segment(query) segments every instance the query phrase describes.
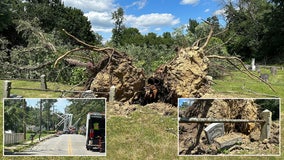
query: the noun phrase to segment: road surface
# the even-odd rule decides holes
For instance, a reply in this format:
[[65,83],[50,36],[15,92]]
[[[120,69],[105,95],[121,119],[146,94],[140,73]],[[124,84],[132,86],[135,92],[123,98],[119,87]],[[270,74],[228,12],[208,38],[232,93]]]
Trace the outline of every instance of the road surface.
[[23,152],[19,152],[14,154],[19,155],[30,155],[51,156],[105,156],[106,154],[107,153],[103,153],[91,151],[86,149],[86,145],[85,143],[86,141],[85,136],[80,135],[76,134],[63,134],[58,137],[54,137],[41,142],[34,146],[28,149]]

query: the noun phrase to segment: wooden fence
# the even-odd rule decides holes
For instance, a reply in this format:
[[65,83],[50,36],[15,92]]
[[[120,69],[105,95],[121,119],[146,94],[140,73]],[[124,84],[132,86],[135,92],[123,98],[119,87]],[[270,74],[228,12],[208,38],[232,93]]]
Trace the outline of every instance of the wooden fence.
[[5,133],[4,136],[4,145],[14,144],[23,142],[24,140],[24,133]]
[[8,80],[5,80],[4,83],[3,90],[4,88],[3,94],[3,98],[14,98],[12,97],[11,96],[11,91],[12,89],[25,90],[34,90],[38,91],[55,92],[59,92],[63,94],[64,93],[80,93],[85,96],[81,97],[82,98],[95,98],[95,95],[93,94],[100,93],[105,94],[109,94],[109,101],[111,101],[111,102],[115,100],[115,90],[116,90],[115,86],[111,86],[109,92],[95,92],[88,90],[90,91],[76,91],[58,90],[54,90],[48,89],[45,75],[41,75],[40,78],[41,88],[22,88],[12,87],[12,82]]
[[256,120],[238,119],[224,119],[206,118],[181,118],[179,119],[179,123],[260,123],[261,125],[261,131],[260,140],[268,139],[270,135],[270,128],[272,120],[272,115],[271,111],[267,110],[264,110],[261,114],[262,119],[260,120]]

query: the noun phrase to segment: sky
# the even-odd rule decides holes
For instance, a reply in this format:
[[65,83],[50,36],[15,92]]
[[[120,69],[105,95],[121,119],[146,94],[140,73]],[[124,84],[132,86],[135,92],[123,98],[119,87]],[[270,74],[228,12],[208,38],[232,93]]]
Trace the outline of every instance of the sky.
[[[140,33],[145,35],[150,32],[153,32],[160,35],[165,32],[173,32],[175,28],[177,28],[187,24],[189,19],[194,19],[200,22],[203,18],[205,20],[209,17],[216,15],[219,19],[223,19],[223,15],[224,11],[222,8],[224,0],[62,0],[65,6],[74,7],[82,10],[84,14],[88,18],[92,25],[92,30],[98,33],[103,36],[103,41],[110,40],[112,34],[111,31],[114,26],[112,18],[112,13],[118,9],[119,7],[123,8],[125,21],[124,23],[126,27],[133,27],[139,29]],[[220,21],[221,24],[225,24],[224,21]]]
[[[64,110],[66,106],[67,106],[71,103],[66,99],[62,98],[57,98],[57,102],[54,105],[54,107],[55,111],[63,113],[65,113],[65,110]],[[27,106],[31,106],[35,108],[39,108],[40,107],[39,104],[40,98],[26,98],[27,104]]]
[[184,102],[186,102],[190,105],[194,104],[192,103],[197,99],[195,98],[178,98],[178,107],[181,107]]

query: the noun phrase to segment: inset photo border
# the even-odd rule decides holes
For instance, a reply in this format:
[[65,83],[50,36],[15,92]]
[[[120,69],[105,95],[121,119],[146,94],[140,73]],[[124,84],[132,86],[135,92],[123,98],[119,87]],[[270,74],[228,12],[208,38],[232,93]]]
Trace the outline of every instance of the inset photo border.
[[16,99],[14,98],[3,98],[3,105],[3,156],[106,156],[107,133],[106,130],[106,98],[23,98]]
[[185,98],[178,98],[178,156],[280,156],[281,140],[281,98],[257,98],[227,99],[225,98],[221,99]]

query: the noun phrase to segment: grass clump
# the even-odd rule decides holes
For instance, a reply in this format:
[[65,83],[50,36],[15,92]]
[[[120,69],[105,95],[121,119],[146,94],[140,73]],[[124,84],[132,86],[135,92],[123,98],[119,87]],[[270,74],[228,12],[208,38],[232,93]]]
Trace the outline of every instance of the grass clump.
[[[177,154],[177,120],[176,116],[161,116],[158,114],[149,114],[152,110],[148,108],[139,107],[138,109],[127,117],[119,116],[114,116],[107,120],[108,126],[107,134],[109,138],[108,141],[108,151],[111,151],[108,158],[123,159],[150,159],[159,158],[163,159],[166,157],[170,159],[175,159]],[[168,129],[170,128],[175,130],[172,132]]]

